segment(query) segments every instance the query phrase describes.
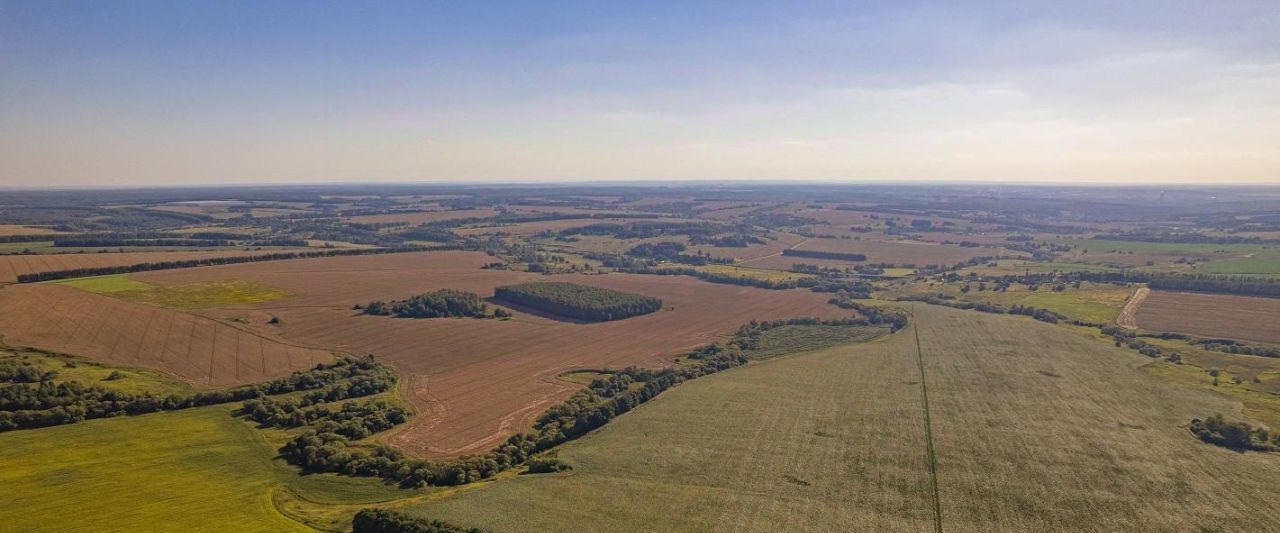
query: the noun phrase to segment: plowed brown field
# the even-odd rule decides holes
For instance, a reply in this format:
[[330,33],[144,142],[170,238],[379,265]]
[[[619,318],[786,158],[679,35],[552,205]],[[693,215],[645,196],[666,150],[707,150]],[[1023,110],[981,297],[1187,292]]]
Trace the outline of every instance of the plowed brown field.
[[255,332],[204,316],[112,298],[57,284],[24,284],[0,288],[0,333],[8,343],[70,353],[109,363],[156,369],[170,373],[198,387],[221,387],[262,381],[331,360],[331,352],[282,343]]
[[1136,312],[1136,323],[1139,328],[1152,331],[1185,333],[1205,337],[1280,343],[1280,299],[1212,294],[1184,293],[1154,290],[1142,301]]
[[[185,283],[232,278],[249,280],[289,290],[297,296],[246,309],[202,311],[207,316],[269,312],[282,318],[281,330],[287,340],[362,354],[371,352],[400,371],[405,380],[402,390],[419,414],[387,439],[398,447],[420,455],[447,456],[482,451],[514,432],[524,430],[534,417],[579,387],[556,379],[557,374],[576,368],[662,364],[682,351],[710,341],[751,320],[803,316],[839,317],[848,313],[825,303],[826,296],[802,290],[775,291],[706,283],[684,276],[645,276],[624,274],[549,276],[478,268],[492,258],[474,252],[434,252],[357,257],[341,257],[151,272],[136,276],[150,283]],[[496,285],[533,280],[570,281],[659,297],[665,302],[663,311],[616,322],[577,324],[519,313],[511,320],[443,319],[421,320],[358,315],[350,309],[353,304],[395,298],[446,287],[490,295]],[[250,321],[263,330],[273,329],[257,317]]]

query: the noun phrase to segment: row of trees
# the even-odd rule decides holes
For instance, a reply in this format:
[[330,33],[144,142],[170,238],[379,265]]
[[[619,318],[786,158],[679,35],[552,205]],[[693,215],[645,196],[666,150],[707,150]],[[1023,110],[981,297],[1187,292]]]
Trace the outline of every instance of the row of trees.
[[1090,282],[1120,284],[1135,283],[1144,283],[1153,289],[1177,291],[1231,294],[1270,297],[1280,297],[1280,279],[1262,278],[1243,276],[1204,274],[1161,273],[1127,270],[1119,272],[1088,272],[1084,271],[1037,273],[1026,273],[1021,275],[985,276],[977,278],[982,281],[1005,284],[1018,283],[1028,285],[1055,284],[1081,282]]
[[413,246],[406,247],[382,248],[341,249],[312,251],[286,252],[245,256],[214,257],[197,259],[140,263],[130,265],[95,267],[21,274],[17,276],[18,283],[28,283],[82,277],[207,266],[296,259],[342,256],[364,255],[460,249],[452,246],[419,247]]
[[0,387],[0,431],[44,427],[78,422],[82,420],[174,410],[240,401],[263,396],[305,391],[301,401],[317,403],[363,396],[390,389],[395,383],[395,375],[391,370],[368,359],[343,358],[335,362],[256,385],[216,391],[201,392],[185,396],[176,394],[161,396],[150,393],[134,394],[74,381],[55,382],[48,379],[35,383],[17,383]]
[[867,260],[866,254],[824,251],[788,249],[784,249],[781,255],[792,257],[800,257],[861,262]]
[[1062,315],[1048,310],[1030,306],[1014,305],[1008,308],[995,304],[983,302],[972,302],[958,300],[953,296],[940,293],[936,295],[903,295],[898,297],[897,301],[915,301],[967,310],[974,310],[996,314],[1012,314],[1029,316],[1037,320],[1050,323],[1056,323],[1067,318]]
[[220,247],[233,246],[234,242],[226,240],[194,239],[124,239],[102,238],[54,238],[53,247],[81,247],[85,248],[104,247]]
[[623,319],[658,311],[662,308],[662,301],[657,298],[590,286],[563,282],[541,282],[501,286],[495,289],[495,299],[566,317],[590,321],[603,321]]
[[[435,291],[416,295],[404,300],[396,300],[389,302],[378,300],[356,308],[367,314],[388,316],[393,315],[400,317],[413,318],[466,317],[483,318],[489,316],[488,306],[478,294],[472,292],[449,289],[442,289]],[[496,308],[493,316],[498,317],[510,316],[506,309]]]

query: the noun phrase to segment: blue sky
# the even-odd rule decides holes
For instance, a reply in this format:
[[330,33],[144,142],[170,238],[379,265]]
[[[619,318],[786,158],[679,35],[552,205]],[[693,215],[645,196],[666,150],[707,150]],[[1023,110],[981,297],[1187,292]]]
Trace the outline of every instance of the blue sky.
[[87,185],[389,181],[723,179],[1159,182],[1280,182],[1280,2],[1041,2],[919,3],[653,2],[77,2],[0,0],[0,185]]

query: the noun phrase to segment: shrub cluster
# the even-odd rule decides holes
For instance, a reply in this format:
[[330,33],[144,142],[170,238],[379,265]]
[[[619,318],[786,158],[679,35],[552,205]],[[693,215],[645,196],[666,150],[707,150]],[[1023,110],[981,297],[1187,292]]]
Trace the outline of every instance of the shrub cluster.
[[384,509],[363,509],[354,516],[352,524],[352,533],[485,533],[485,531],[477,528],[465,528],[453,525],[442,521],[417,518],[403,513]]
[[1192,419],[1189,428],[1192,433],[1205,442],[1238,450],[1273,451],[1280,448],[1280,433],[1272,435],[1264,427],[1256,427],[1244,422],[1229,422],[1220,414],[1216,414],[1203,420],[1199,419]]
[[561,282],[527,283],[496,287],[495,298],[501,300],[566,317],[590,321],[603,321],[623,319],[661,310],[662,301],[656,298],[591,286]]

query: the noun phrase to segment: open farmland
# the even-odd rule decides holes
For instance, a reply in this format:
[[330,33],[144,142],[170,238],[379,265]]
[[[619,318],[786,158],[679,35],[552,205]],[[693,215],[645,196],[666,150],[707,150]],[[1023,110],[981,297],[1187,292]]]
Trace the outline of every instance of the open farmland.
[[255,251],[235,250],[225,251],[167,251],[145,252],[93,253],[42,254],[32,255],[0,255],[0,283],[15,283],[19,275],[33,273],[87,268],[123,266],[143,263],[200,259],[218,257],[234,257],[278,253],[278,250],[259,250]]
[[6,343],[74,354],[102,362],[161,370],[199,387],[218,387],[259,382],[332,360],[330,352],[286,343],[222,320],[106,296],[60,284],[26,284],[6,287],[0,291],[0,315],[6,317],[0,331]]
[[1212,338],[1226,338],[1275,343],[1280,343],[1280,299],[1239,296],[1158,291],[1152,291],[1139,307],[1135,316],[1138,327],[1147,330],[1161,332],[1177,332]]
[[921,341],[931,423],[926,427],[915,339],[910,328],[883,340],[779,358],[686,383],[591,435],[563,447],[558,456],[574,465],[572,473],[512,477],[456,496],[403,507],[410,512],[501,532],[540,529],[567,531],[635,530],[652,531],[924,531],[936,527],[925,429],[930,426],[937,462],[937,494],[943,531],[1259,531],[1280,528],[1277,517],[1256,507],[1270,496],[1280,465],[1268,454],[1241,454],[1201,443],[1181,426],[1205,412],[1239,413],[1239,405],[1210,392],[1170,385],[1137,369],[1150,360],[1079,330],[1012,317],[919,305],[913,310]]
[[[835,318],[851,314],[826,303],[827,296],[803,290],[777,291],[707,283],[683,276],[649,276],[624,274],[551,276],[478,268],[492,258],[475,252],[429,252],[376,256],[327,258],[143,273],[135,277],[149,283],[174,284],[234,278],[286,289],[295,296],[255,306],[201,311],[207,317],[249,312],[255,329],[272,331],[260,318],[268,312],[283,319],[279,329],[289,341],[365,354],[373,353],[403,374],[402,389],[419,414],[388,440],[409,451],[441,457],[484,450],[513,432],[523,430],[533,418],[577,389],[554,378],[572,369],[665,364],[672,356],[725,335],[750,320],[812,316]],[[361,315],[350,309],[353,304],[448,288],[491,295],[496,286],[526,281],[566,281],[660,298],[665,310],[620,321],[589,324],[575,324],[518,313],[512,321],[470,320],[406,321]]]

